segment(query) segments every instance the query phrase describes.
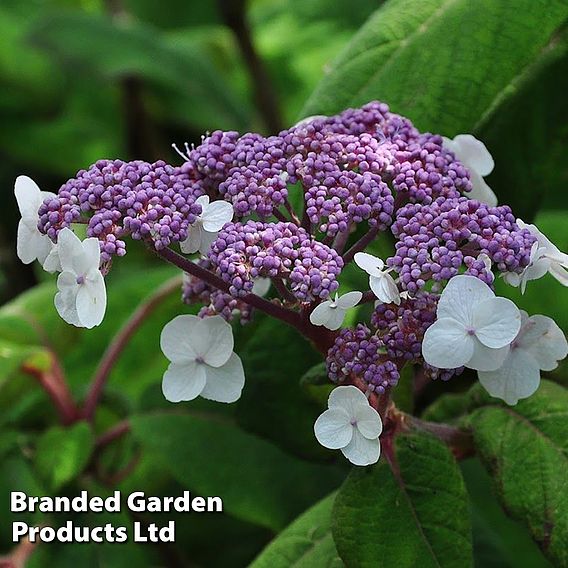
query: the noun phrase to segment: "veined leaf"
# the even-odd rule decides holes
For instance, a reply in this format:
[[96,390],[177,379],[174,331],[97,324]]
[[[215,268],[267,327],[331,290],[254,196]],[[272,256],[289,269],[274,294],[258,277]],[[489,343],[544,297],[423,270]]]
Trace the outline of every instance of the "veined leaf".
[[397,437],[395,452],[400,474],[395,476],[383,457],[378,466],[354,470],[339,491],[334,508],[332,529],[335,542],[341,557],[349,567],[398,568],[464,568],[472,565],[471,531],[468,499],[460,471],[449,449],[435,438],[422,434]]
[[568,391],[556,384],[543,380],[539,389],[533,396],[520,402],[515,407],[508,407],[496,400],[476,410],[468,420],[474,436],[474,441],[483,462],[493,478],[503,505],[510,516],[523,522],[546,555],[559,566],[568,566],[568,453]]
[[[487,120],[528,77],[540,59],[545,57],[554,44],[554,34],[568,17],[568,4],[562,0],[479,0],[475,2],[468,0],[390,0],[377,10],[356,35],[332,66],[303,109],[303,116],[335,113],[347,107],[360,105],[374,99],[380,99],[390,104],[393,110],[411,118],[420,129],[440,132],[449,136],[473,130]],[[538,13],[538,25],[534,24]]]

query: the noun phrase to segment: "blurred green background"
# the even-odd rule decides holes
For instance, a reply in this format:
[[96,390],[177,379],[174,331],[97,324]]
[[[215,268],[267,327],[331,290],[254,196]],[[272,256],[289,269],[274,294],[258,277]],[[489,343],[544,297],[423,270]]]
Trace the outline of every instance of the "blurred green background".
[[[236,349],[245,363],[247,385],[242,401],[229,407],[200,401],[174,408],[161,399],[160,382],[166,363],[159,351],[159,331],[172,316],[188,310],[174,292],[139,330],[113,372],[93,429],[82,424],[63,430],[35,377],[21,371],[22,362],[44,371],[53,352],[60,359],[74,398],[84,398],[89,378],[109,342],[140,301],[175,274],[133,242],[110,274],[108,312],[103,326],[88,332],[66,326],[53,310],[54,278],[34,266],[23,266],[14,255],[18,214],[12,184],[19,173],[31,176],[43,190],[54,191],[74,173],[101,158],[181,161],[170,144],[199,143],[204,132],[217,129],[274,133],[309,113],[339,111],[351,101],[360,104],[383,95],[394,111],[410,117],[421,128],[452,136],[465,128],[485,141],[496,159],[496,169],[488,180],[500,199],[527,221],[534,220],[562,250],[568,250],[568,162],[567,47],[564,22],[558,27],[551,14],[521,0],[508,6],[523,16],[523,26],[550,26],[550,38],[518,61],[497,49],[487,61],[488,76],[503,74],[503,84],[466,73],[480,63],[467,55],[468,42],[482,44],[500,25],[483,20],[493,0],[464,4],[482,20],[462,28],[446,22],[457,43],[429,42],[402,72],[392,68],[377,86],[344,98],[338,85],[349,82],[333,71],[335,58],[348,69],[343,51],[356,34],[356,51],[373,48],[359,28],[384,4],[379,0],[218,0],[1,0],[0,9],[0,186],[5,201],[0,213],[0,314],[0,551],[6,554],[11,549],[7,497],[10,489],[39,494],[74,494],[83,487],[100,494],[118,487],[125,492],[143,490],[149,494],[176,495],[185,489],[225,498],[226,515],[178,515],[178,546],[157,548],[149,545],[40,545],[26,566],[245,566],[297,515],[338,486],[350,468],[315,444],[311,428],[325,397],[297,381],[320,358],[295,333],[261,317],[236,333]],[[477,460],[462,464],[472,501],[476,566],[548,567],[524,528],[505,517]],[[523,299],[516,290],[498,288],[529,312],[550,315],[568,331],[568,312],[563,290],[548,277],[531,285]],[[96,436],[128,417],[133,432],[97,454]],[[385,10],[400,8],[419,25],[429,26],[432,17],[417,8],[435,3],[405,0],[385,3]],[[472,380],[428,387],[419,403],[419,411],[446,389],[462,391]],[[474,90],[488,93],[487,113],[473,119],[455,109],[473,108]],[[387,12],[387,31],[404,44],[407,27],[394,25]],[[304,560],[303,566],[340,566],[321,557]],[[101,517],[77,516],[76,523],[105,524]],[[32,514],[30,522],[62,522]],[[552,376],[566,385],[565,367]],[[565,2],[551,2],[558,13]],[[438,62],[448,59],[444,75]],[[514,82],[506,75],[515,66]],[[157,523],[172,518],[156,515]]]

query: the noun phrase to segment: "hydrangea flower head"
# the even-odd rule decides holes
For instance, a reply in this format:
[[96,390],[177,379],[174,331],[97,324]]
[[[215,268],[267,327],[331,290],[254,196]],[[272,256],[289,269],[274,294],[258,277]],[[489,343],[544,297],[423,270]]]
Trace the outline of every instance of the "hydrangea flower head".
[[100,324],[103,320],[106,309],[106,289],[103,275],[99,269],[100,259],[100,252],[98,240],[92,237],[81,241],[69,228],[64,228],[59,232],[57,246],[62,271],[57,280],[58,292],[55,297],[55,305],[58,312],[65,321],[78,327],[92,328]]
[[519,332],[511,344],[507,357],[499,369],[491,371],[478,371],[479,381],[491,395],[503,399],[508,405],[514,405],[521,399],[527,398],[537,390],[540,382],[540,371],[550,371],[558,367],[558,361],[564,359],[568,354],[568,343],[562,331],[551,318],[541,315],[528,316],[526,312],[522,311],[522,324]]
[[189,254],[199,251],[205,256],[208,252],[212,243],[216,238],[218,233],[226,223],[230,222],[233,216],[233,208],[230,203],[222,200],[216,201],[211,203],[208,195],[204,195],[197,198],[195,203],[201,207],[201,212],[197,217],[196,221],[188,228],[188,238],[180,244],[181,251]]
[[198,396],[219,402],[231,403],[239,399],[245,380],[244,371],[240,358],[233,351],[234,342],[231,326],[219,316],[204,319],[191,315],[180,315],[169,322],[162,331],[160,342],[162,351],[171,363],[163,378],[162,388],[165,398],[172,402],[188,401],[194,399]]
[[352,291],[340,296],[336,293],[335,298],[326,300],[318,305],[310,314],[310,321],[313,325],[322,326],[334,331],[341,327],[347,311],[357,305],[362,300],[362,293],[358,291]]
[[468,134],[460,134],[451,139],[444,137],[444,147],[455,155],[458,160],[469,169],[472,188],[469,196],[474,199],[492,206],[497,206],[497,198],[495,194],[487,184],[483,178],[491,173],[494,168],[494,160],[483,142]]
[[328,409],[319,416],[314,425],[314,430],[317,440],[325,447],[331,449],[340,449],[344,456],[354,465],[363,466],[370,465],[377,462],[380,456],[380,446],[379,437],[382,431],[382,422],[380,416],[376,410],[370,406],[366,397],[356,386],[341,386],[334,389],[331,393],[328,400]]
[[437,320],[425,333],[422,349],[423,357],[427,363],[436,367],[450,369],[463,366],[482,371],[491,371],[500,367],[506,358],[509,347],[520,329],[521,317],[519,310],[511,300],[495,296],[492,290],[482,281],[474,277],[466,275],[460,275],[451,279],[441,295],[437,307]]
[[[17,240],[17,255],[24,264],[29,264],[37,260],[43,265],[54,245],[48,236],[38,231],[39,209],[44,200],[56,196],[52,193],[42,191],[32,179],[26,176],[20,176],[16,179],[14,190],[21,216],[18,227]],[[49,267],[51,272],[51,263]]]
[[537,239],[531,250],[530,261],[528,265],[520,274],[512,272],[504,274],[505,281],[511,285],[517,287],[521,286],[521,293],[525,292],[527,281],[536,280],[549,273],[564,286],[568,286],[568,254],[561,252],[535,225],[524,223],[521,219],[517,219],[517,223],[522,229],[526,229]]
[[357,265],[369,275],[369,286],[377,298],[382,302],[400,304],[400,293],[394,279],[390,273],[391,269],[385,270],[385,263],[381,259],[367,253],[361,252],[355,254],[354,259]]

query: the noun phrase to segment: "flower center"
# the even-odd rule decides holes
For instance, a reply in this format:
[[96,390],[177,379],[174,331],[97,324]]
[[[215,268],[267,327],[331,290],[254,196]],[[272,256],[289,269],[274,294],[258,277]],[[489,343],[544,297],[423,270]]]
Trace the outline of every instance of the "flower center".
[[198,356],[195,360],[196,363],[200,364],[204,364],[205,362],[203,356]]
[[84,275],[78,275],[76,279],[76,283],[79,285],[83,285],[85,283],[86,279]]
[[473,328],[467,328],[466,330],[467,334],[471,336],[475,335],[475,329]]

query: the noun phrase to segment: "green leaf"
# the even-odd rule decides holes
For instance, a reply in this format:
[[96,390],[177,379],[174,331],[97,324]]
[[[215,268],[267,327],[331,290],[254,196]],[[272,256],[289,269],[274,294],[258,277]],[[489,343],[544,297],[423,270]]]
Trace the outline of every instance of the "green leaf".
[[484,464],[493,478],[502,503],[510,516],[523,522],[542,549],[558,566],[568,566],[568,443],[568,391],[553,383],[543,380],[539,389],[533,396],[520,402],[515,407],[507,407],[495,401],[475,411],[468,420],[474,436],[474,442]]
[[56,491],[81,473],[89,461],[94,445],[94,438],[90,426],[84,422],[80,422],[71,427],[67,428],[56,426],[46,431],[38,440],[36,448],[35,465],[38,472],[50,488]]
[[13,547],[10,527],[13,522],[19,521],[38,526],[45,514],[37,511],[31,512],[12,513],[10,505],[10,492],[22,491],[31,496],[43,496],[49,494],[39,481],[30,465],[28,460],[21,454],[5,457],[0,460],[0,509],[2,513],[1,519],[3,530],[0,531],[0,546],[3,551]]
[[[329,114],[376,99],[389,103],[393,109],[412,119],[418,128],[443,133],[448,136],[474,130],[477,125],[496,112],[546,54],[554,40],[553,35],[568,16],[568,4],[562,0],[481,0],[474,2],[467,0],[390,0],[375,12],[337,59],[304,107],[303,115]],[[535,14],[540,15],[535,26]]]
[[337,553],[331,533],[331,513],[335,498],[335,492],[306,511],[276,537],[262,552],[248,568],[310,568],[314,567],[329,568],[340,568],[344,565]]
[[434,437],[420,434],[396,437],[395,452],[400,474],[395,477],[383,457],[378,466],[355,469],[339,491],[333,511],[333,535],[340,556],[348,566],[358,567],[437,568],[464,568],[472,565],[472,549],[468,499],[460,471],[449,449]]
[[337,486],[342,476],[336,468],[305,462],[286,454],[266,441],[240,430],[233,425],[214,420],[193,416],[161,413],[153,415],[135,417],[132,421],[132,432],[142,447],[176,479],[184,486],[206,496],[221,495],[226,511],[237,517],[277,531],[282,528],[309,505]]
[[471,511],[473,534],[474,557],[475,565],[484,568],[549,568],[550,566],[530,536],[527,529],[520,523],[509,518],[500,506],[491,485],[492,480],[477,458],[463,460],[460,465],[471,501]]

